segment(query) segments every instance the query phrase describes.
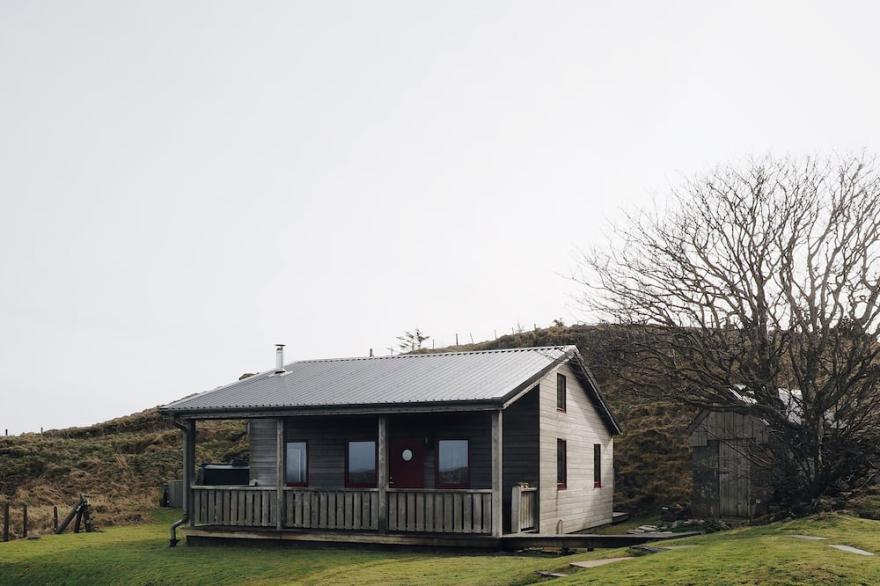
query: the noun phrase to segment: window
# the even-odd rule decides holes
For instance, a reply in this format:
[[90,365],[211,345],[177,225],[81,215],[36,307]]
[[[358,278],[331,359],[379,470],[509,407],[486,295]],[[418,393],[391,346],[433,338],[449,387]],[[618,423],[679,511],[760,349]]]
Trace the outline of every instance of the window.
[[376,476],[376,461],[377,457],[375,441],[351,441],[347,443],[346,462],[346,486],[351,487],[375,487],[377,483]]
[[469,440],[451,439],[437,441],[437,487],[444,488],[467,487],[469,483]]
[[594,463],[593,467],[594,475],[594,488],[601,488],[601,451],[602,447],[601,444],[593,444],[594,452]]
[[561,374],[557,374],[557,411],[566,412],[567,390],[567,384],[566,377]]
[[306,486],[308,483],[308,446],[306,441],[287,441],[286,446],[285,482],[289,486]]
[[557,439],[557,489],[564,490],[567,484],[567,445],[565,440]]

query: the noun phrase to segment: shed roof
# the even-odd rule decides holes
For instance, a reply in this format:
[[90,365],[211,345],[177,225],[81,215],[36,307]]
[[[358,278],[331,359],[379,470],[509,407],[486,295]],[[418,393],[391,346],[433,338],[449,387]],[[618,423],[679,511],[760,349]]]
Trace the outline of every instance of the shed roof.
[[[789,389],[781,387],[776,389],[780,402],[780,406],[789,422],[798,425],[802,423],[804,409],[802,391],[798,389]],[[716,410],[703,408],[699,411],[688,427],[688,433],[692,435],[701,433],[701,427],[711,413],[722,413],[726,411],[720,409]],[[747,392],[745,385],[736,384],[729,390],[736,402],[744,406],[752,406],[757,403],[756,399]],[[825,412],[826,421],[833,423],[836,417],[832,408]],[[756,416],[758,421],[767,426],[768,422],[763,418]]]
[[286,364],[284,373],[276,374],[271,370],[162,406],[161,411],[172,414],[184,414],[257,410],[303,410],[318,408],[479,403],[502,405],[530,386],[557,365],[572,361],[581,375],[597,409],[615,433],[620,429],[601,397],[598,387],[574,345],[465,352],[406,354],[394,356],[307,360]]

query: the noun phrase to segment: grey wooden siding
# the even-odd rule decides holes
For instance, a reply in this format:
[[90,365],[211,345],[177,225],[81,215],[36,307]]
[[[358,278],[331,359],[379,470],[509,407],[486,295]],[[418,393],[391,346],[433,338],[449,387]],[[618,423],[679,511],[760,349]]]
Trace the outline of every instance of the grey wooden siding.
[[692,450],[693,480],[692,504],[696,514],[707,517],[752,517],[765,511],[769,489],[766,470],[759,464],[761,452],[765,450],[768,438],[766,425],[759,418],[732,412],[704,412],[699,416],[689,439]]
[[704,446],[708,440],[728,440],[751,439],[760,444],[767,443],[767,426],[758,418],[733,412],[707,412],[700,415],[699,422],[693,429],[688,442],[691,447]]
[[286,419],[285,427],[286,441],[308,441],[308,478],[310,487],[321,488],[341,488],[345,486],[345,450],[348,441],[363,441],[370,440],[377,441],[378,429],[377,417],[299,417]]
[[[612,519],[613,497],[613,438],[569,365],[563,364],[546,375],[539,383],[540,441],[539,525],[541,533],[567,533],[610,523]],[[567,490],[556,490],[556,460],[557,438],[567,441]],[[556,402],[557,372],[567,376],[567,412],[558,412]],[[599,443],[602,447],[601,488],[594,488],[593,473],[593,445]]]
[[283,526],[294,528],[309,528],[347,530],[376,530],[379,525],[378,513],[379,493],[376,489],[332,489],[286,488],[284,492],[285,500]]
[[461,490],[390,489],[388,493],[388,530],[394,532],[459,533],[480,534],[490,534],[492,530],[492,490]]
[[274,487],[276,483],[276,432],[276,419],[253,419],[248,422],[250,449],[250,482],[256,481],[258,486]]
[[435,448],[437,439],[469,439],[470,459],[470,488],[479,489],[491,488],[491,431],[490,416],[486,413],[448,413],[424,415],[405,415],[390,417],[389,422],[389,443],[396,438],[425,438],[425,488],[435,488]]
[[539,388],[535,387],[507,408],[503,415],[503,452],[502,456],[503,466],[503,495],[504,531],[508,533],[511,529],[511,497],[513,485],[526,481],[530,486],[537,487],[539,479]]

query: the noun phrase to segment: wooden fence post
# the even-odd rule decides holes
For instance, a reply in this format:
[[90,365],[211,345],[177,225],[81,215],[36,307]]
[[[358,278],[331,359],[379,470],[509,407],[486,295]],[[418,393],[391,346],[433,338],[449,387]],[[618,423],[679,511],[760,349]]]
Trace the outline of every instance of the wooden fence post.
[[9,542],[9,532],[10,510],[10,505],[8,502],[3,504],[3,519],[2,542]]
[[58,526],[58,510],[57,506],[53,506],[53,532],[57,534]]
[[22,507],[22,518],[23,518],[22,535],[23,539],[28,537],[28,508],[25,503]]

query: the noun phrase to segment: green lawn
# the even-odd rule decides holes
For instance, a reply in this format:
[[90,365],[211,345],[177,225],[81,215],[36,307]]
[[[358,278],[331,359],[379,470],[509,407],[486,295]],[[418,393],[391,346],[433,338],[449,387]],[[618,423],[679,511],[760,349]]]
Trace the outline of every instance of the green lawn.
[[[173,517],[161,512],[153,524],[113,528],[101,533],[44,537],[40,540],[0,543],[0,584],[239,584],[428,584],[435,586],[447,584],[524,584],[539,581],[535,570],[558,570],[569,572],[569,561],[626,555],[624,550],[602,550],[563,557],[539,557],[524,555],[464,555],[460,553],[412,552],[347,549],[312,549],[297,547],[167,547],[167,527]],[[604,567],[578,571],[554,584],[880,584],[880,556],[866,557],[833,550],[827,543],[841,543],[880,553],[880,522],[835,515],[684,539],[673,542],[697,544],[697,548],[668,551]],[[801,541],[788,536],[794,532],[830,537],[826,542]]]

